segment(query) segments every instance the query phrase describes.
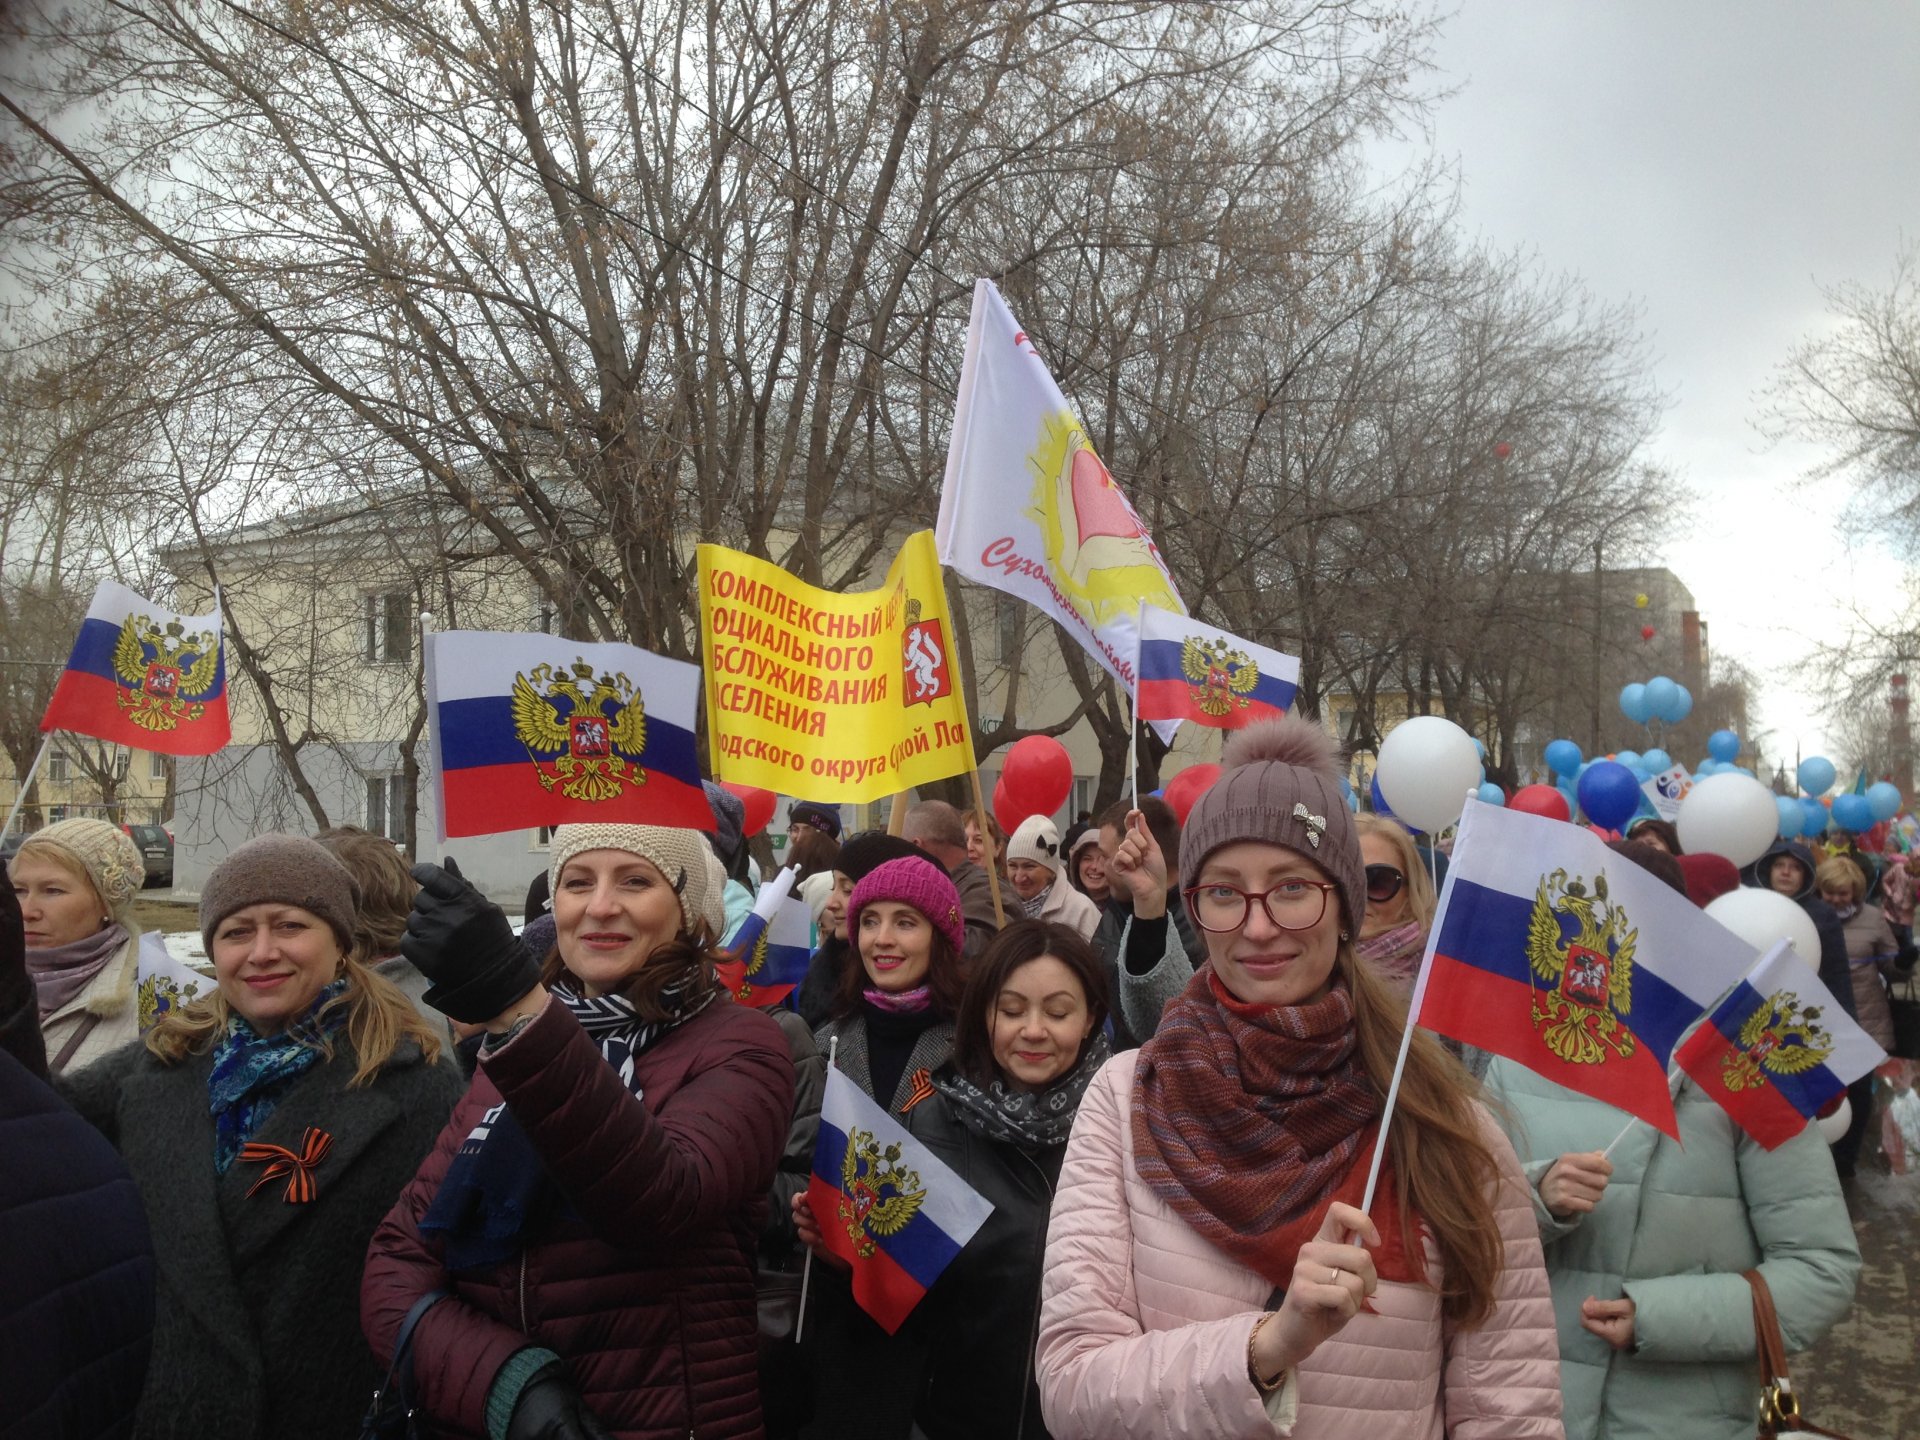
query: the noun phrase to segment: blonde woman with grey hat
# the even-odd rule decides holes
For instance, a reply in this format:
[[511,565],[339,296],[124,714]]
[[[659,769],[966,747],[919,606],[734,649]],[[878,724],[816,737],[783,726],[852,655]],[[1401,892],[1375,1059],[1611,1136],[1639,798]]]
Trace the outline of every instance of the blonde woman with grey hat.
[[1037,814],[1021,822],[1006,844],[1006,873],[1027,917],[1062,924],[1090,940],[1100,924],[1099,907],[1063,877],[1064,860],[1059,832],[1050,819]]
[[724,874],[700,830],[580,823],[554,831],[549,872],[557,948],[542,966],[525,951],[501,912],[463,880],[454,866],[424,865],[402,951],[434,984],[424,998],[456,1020],[486,1027],[475,1079],[435,1148],[374,1237],[362,1287],[362,1325],[378,1356],[391,1356],[404,1319],[422,1301],[442,1291],[411,1333],[420,1414],[435,1430],[505,1440],[587,1440],[591,1437],[759,1437],[755,1247],[791,1119],[795,1072],[781,1028],[764,1013],[732,1004],[715,974],[714,936],[724,920]]
[[62,1093],[119,1150],[146,1207],[159,1274],[152,1352],[134,1431],[136,1437],[352,1437],[380,1373],[358,1330],[358,1276],[374,1229],[431,1144],[461,1088],[457,1073],[440,1059],[440,1041],[397,990],[351,956],[357,895],[349,872],[310,838],[268,834],[241,845],[214,869],[203,890],[198,918],[217,978],[214,991],[172,1007],[143,1038],[64,1078]]
[[27,949],[27,968],[35,987],[50,1069],[55,1076],[76,1069],[134,1040],[139,1033],[136,993],[142,935],[130,909],[146,878],[139,846],[118,826],[97,818],[63,820],[27,837],[9,866],[9,878],[21,906]]

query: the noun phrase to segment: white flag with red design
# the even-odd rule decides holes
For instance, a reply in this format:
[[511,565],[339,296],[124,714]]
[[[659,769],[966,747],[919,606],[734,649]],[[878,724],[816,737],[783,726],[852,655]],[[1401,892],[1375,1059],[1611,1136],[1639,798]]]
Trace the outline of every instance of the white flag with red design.
[[[1186,610],[1147,528],[1098,457],[1074,411],[993,284],[977,280],[936,531],[941,562],[963,575],[1023,599],[1053,617],[1129,691],[1135,684],[1140,603],[1184,615]],[[1178,721],[1154,726],[1169,742]]]

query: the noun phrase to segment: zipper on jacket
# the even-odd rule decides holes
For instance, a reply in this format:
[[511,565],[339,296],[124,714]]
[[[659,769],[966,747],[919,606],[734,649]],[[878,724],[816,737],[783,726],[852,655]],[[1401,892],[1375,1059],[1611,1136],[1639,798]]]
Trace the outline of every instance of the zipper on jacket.
[[[1028,1400],[1033,1388],[1036,1357],[1039,1314],[1039,1298],[1037,1294],[1030,1318],[1029,1337],[1025,1352],[1017,1437],[1023,1440],[1027,1432]],[[1031,1167],[1040,1181],[1041,1188],[1048,1198],[1047,1208],[1049,1216],[1056,1192],[1045,1171],[1031,1156],[1016,1147],[1010,1147]],[[1038,1238],[1038,1259],[1043,1269],[1046,1232],[1044,1226]]]
[[520,1323],[523,1334],[531,1336],[531,1330],[528,1318],[526,1296],[527,1267],[528,1263],[526,1247],[522,1246],[518,1279],[518,1293],[520,1317]]
[[696,1415],[694,1390],[691,1372],[691,1358],[688,1345],[688,1331],[684,1308],[684,1296],[675,1292],[675,1309],[679,1332],[679,1346],[682,1365],[683,1388],[685,1393],[688,1410],[687,1440],[696,1440],[694,1421]]

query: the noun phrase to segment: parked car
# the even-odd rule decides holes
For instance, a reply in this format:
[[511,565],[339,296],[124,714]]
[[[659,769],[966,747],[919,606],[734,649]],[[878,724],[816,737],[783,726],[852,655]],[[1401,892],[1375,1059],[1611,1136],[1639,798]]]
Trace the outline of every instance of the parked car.
[[170,886],[173,882],[175,845],[171,833],[163,826],[156,824],[127,824],[122,827],[140,848],[146,872],[146,886]]

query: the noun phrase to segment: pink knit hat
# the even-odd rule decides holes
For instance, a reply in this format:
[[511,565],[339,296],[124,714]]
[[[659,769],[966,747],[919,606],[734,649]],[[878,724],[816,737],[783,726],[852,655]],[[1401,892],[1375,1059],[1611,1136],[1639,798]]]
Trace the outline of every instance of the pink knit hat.
[[857,934],[861,910],[868,904],[886,901],[900,902],[916,909],[948,939],[957,955],[964,947],[965,931],[958,893],[950,879],[930,860],[904,856],[878,865],[856,884],[847,906],[847,927],[849,936]]

